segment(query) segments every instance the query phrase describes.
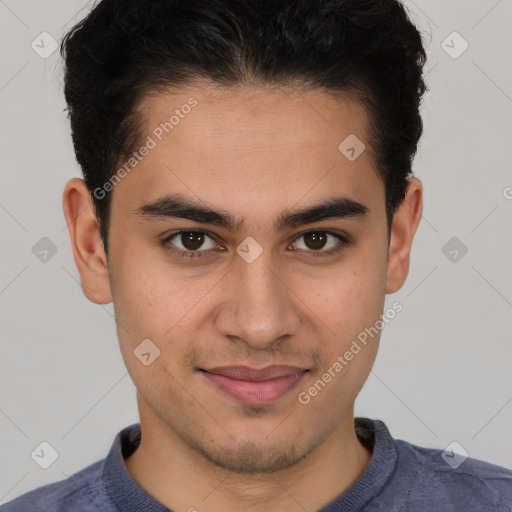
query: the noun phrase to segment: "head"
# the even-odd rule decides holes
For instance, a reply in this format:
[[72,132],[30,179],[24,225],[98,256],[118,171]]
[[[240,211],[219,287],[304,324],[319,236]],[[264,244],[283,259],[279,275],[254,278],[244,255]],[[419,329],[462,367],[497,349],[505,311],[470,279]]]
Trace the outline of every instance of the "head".
[[[351,413],[355,399],[373,365],[380,334],[374,335],[307,405],[296,398],[321,378],[364,332],[382,318],[385,294],[397,291],[406,279],[412,240],[421,216],[421,183],[412,176],[411,165],[422,130],[419,106],[425,87],[421,74],[426,55],[418,32],[397,0],[288,0],[247,2],[243,0],[103,0],[65,36],[61,47],[65,63],[65,91],[75,151],[85,180],[71,179],[64,192],[64,207],[84,294],[95,303],[114,303],[121,353],[137,388],[141,414],[158,421],[168,432],[213,463],[238,472],[266,472],[294,465],[328,438]],[[204,371],[218,366],[243,365],[260,368],[270,364],[293,365],[308,370],[293,391],[268,404],[242,404],[218,391],[204,376]],[[145,365],[137,355],[143,339],[149,348],[151,364]]]

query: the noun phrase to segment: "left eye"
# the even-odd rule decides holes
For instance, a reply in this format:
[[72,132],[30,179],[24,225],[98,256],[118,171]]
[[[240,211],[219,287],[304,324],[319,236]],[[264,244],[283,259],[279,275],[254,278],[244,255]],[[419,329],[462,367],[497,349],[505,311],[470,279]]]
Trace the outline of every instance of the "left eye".
[[[322,249],[331,249],[335,247],[340,240],[342,240],[342,237],[329,232],[323,231],[312,231],[302,235],[295,240],[299,240],[301,239],[305,240],[301,243],[294,242],[293,246],[297,249],[309,249],[314,251],[318,251]],[[328,245],[329,238],[331,241],[330,245]]]

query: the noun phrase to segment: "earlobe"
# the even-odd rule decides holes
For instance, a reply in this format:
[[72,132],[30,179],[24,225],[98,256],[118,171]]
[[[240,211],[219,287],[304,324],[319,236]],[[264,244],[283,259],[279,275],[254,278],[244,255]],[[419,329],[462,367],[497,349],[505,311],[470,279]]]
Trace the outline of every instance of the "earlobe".
[[63,208],[69,232],[75,262],[80,275],[82,291],[90,301],[99,304],[106,304],[112,302],[108,270],[107,260],[100,234],[99,223],[94,213],[94,207],[91,195],[84,181],[78,178],[74,178],[67,182],[63,194]]
[[394,216],[391,231],[388,257],[386,283],[386,288],[385,292],[388,294],[398,291],[403,285],[407,277],[409,271],[410,255],[413,239],[422,216],[423,204],[423,198],[422,185],[421,181],[416,178],[410,178],[408,185],[406,195]]

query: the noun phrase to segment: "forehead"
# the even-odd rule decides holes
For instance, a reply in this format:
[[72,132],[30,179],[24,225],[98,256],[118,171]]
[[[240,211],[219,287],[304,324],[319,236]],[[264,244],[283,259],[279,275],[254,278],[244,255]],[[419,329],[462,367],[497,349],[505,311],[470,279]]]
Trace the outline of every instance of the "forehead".
[[[159,138],[159,125],[171,120],[174,143],[179,144],[184,148],[193,144],[196,153],[204,148],[211,154],[213,149],[220,153],[226,145],[230,151],[242,152],[260,149],[277,150],[283,145],[305,148],[316,147],[328,150],[337,149],[340,139],[356,131],[360,139],[365,139],[368,122],[366,110],[353,96],[339,93],[335,96],[319,90],[302,90],[289,86],[260,88],[239,86],[230,88],[195,85],[166,93],[152,93],[140,103],[139,110],[146,122],[146,130]],[[163,137],[168,133],[164,130]]]
[[[318,90],[307,91],[291,88],[209,88],[199,84],[172,91],[153,93],[141,102],[138,109],[144,120],[143,144],[151,140],[151,148],[116,188],[115,198],[122,188],[134,207],[169,192],[176,192],[215,204],[215,197],[242,215],[243,210],[276,206],[275,211],[288,207],[307,195],[312,200],[337,190],[344,195],[365,202],[379,201],[383,195],[383,189],[370,156],[367,128],[368,120],[364,107],[351,97],[336,97]],[[349,159],[338,147],[346,140],[359,141],[367,148],[354,160]]]

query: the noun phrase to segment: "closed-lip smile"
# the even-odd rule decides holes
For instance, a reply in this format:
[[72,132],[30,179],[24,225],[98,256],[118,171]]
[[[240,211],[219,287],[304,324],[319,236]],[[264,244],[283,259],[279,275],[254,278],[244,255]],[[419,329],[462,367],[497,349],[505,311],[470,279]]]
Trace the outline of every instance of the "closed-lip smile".
[[285,395],[294,388],[307,372],[307,369],[301,367],[285,365],[271,365],[261,368],[253,368],[248,366],[236,365],[211,368],[207,369],[201,369],[206,378],[219,390],[240,402],[253,405],[270,403]]

